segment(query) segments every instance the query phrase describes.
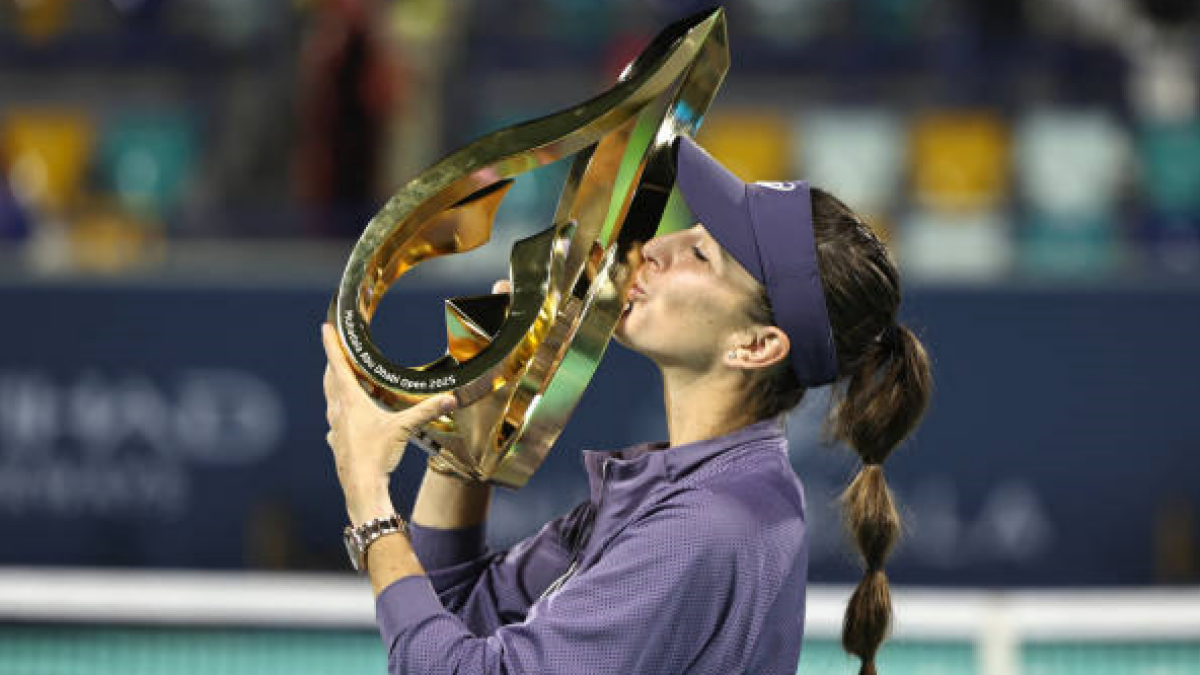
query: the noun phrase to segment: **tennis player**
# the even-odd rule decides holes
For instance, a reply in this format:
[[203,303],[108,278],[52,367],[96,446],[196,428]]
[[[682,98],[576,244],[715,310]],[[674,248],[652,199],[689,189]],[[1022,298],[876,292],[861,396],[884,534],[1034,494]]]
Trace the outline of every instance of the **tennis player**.
[[408,525],[396,515],[388,493],[389,478],[414,430],[455,406],[453,395],[435,397],[400,413],[382,411],[358,386],[329,326],[322,329],[329,362],[325,378],[329,437],[348,511],[376,597],[378,621],[393,673],[516,673],[557,674],[796,673],[803,630],[808,549],[802,486],[791,467],[782,419],[812,387],[836,383],[827,429],[859,454],[863,465],[843,495],[843,511],[866,570],[846,609],[843,646],[862,660],[861,674],[875,673],[874,658],[888,628],[892,608],[883,565],[901,526],[883,475],[882,462],[919,422],[931,391],[931,373],[923,345],[897,321],[901,282],[887,251],[867,226],[836,198],[803,182],[744,184],[687,137],[676,146],[677,185],[699,224],[647,242],[615,337],[648,358],[661,370],[670,440],[610,452],[587,452],[583,458],[590,486],[590,499],[507,551],[490,551],[483,541],[491,487],[428,469]]

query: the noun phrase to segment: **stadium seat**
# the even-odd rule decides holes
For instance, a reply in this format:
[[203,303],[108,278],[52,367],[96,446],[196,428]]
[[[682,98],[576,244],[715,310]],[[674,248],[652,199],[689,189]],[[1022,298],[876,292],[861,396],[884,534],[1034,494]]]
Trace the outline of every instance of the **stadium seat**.
[[1200,118],[1185,120],[1144,124],[1138,131],[1138,156],[1140,167],[1140,187],[1144,210],[1140,229],[1141,237],[1153,263],[1173,272],[1190,272],[1200,268]]
[[1200,214],[1200,118],[1185,121],[1144,125],[1139,132],[1138,151],[1141,168],[1141,187],[1149,208],[1158,213],[1174,215],[1187,214]]
[[1025,206],[1035,212],[1058,218],[1081,217],[1095,221],[1099,217],[1109,217],[1120,200],[1122,186],[1130,172],[1130,140],[1124,127],[1108,112],[1101,110],[1038,110],[1023,116],[1017,126],[1014,148],[1017,184]]
[[797,133],[793,135],[793,148],[800,174],[815,185],[829,190],[872,221],[877,221],[888,214],[896,205],[901,185],[906,150],[899,120],[893,115],[882,110],[862,108],[818,110],[800,114],[796,119]]
[[921,210],[908,215],[901,224],[900,235],[897,244],[898,257],[906,274],[914,278],[961,281],[988,280],[1002,277],[1010,271],[1014,256],[1010,224],[999,214],[992,212],[960,213],[930,210]]
[[159,218],[166,216],[179,203],[190,176],[194,174],[197,160],[197,144],[194,125],[186,116],[167,113],[130,113],[117,118],[107,126],[100,141],[97,154],[98,170],[102,189],[113,193],[124,208],[143,215]]
[[92,121],[80,113],[68,110],[27,109],[9,112],[0,122],[0,157],[11,188],[18,199],[29,208],[59,210],[69,207],[82,192],[82,183],[92,154],[95,133]]
[[1123,260],[1125,247],[1116,211],[1132,168],[1130,140],[1125,128],[1108,112],[1097,109],[1043,109],[1028,112],[1018,122],[1014,141],[1015,177],[1025,215],[1019,237],[1021,270],[1037,275],[1098,276],[1110,271]]
[[1019,236],[1019,260],[1022,271],[1037,276],[1059,276],[1092,277],[1101,276],[1114,270],[1124,260],[1125,245],[1120,235],[1117,218],[1109,214],[1076,214],[1062,215],[1034,213],[1024,218],[1022,231]]
[[924,208],[960,211],[975,211],[999,207],[1008,198],[1009,154],[1009,135],[1005,121],[992,112],[947,111],[925,114],[914,123],[911,140],[911,161],[913,184],[918,204]]
[[792,177],[793,169],[790,153],[790,129],[786,117],[773,111],[741,111],[709,114],[697,137],[699,143],[738,177],[747,181],[770,180],[784,180]]

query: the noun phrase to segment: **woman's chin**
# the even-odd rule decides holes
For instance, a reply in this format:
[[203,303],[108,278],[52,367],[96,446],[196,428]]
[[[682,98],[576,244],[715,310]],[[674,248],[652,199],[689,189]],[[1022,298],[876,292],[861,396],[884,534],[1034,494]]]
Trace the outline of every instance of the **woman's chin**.
[[640,352],[633,337],[630,335],[629,312],[627,311],[621,317],[615,327],[613,334],[613,340],[622,346],[636,352]]
[[613,333],[613,339],[622,346],[628,348],[632,348],[625,333],[625,316],[623,316],[618,322]]
[[613,338],[620,345],[634,352],[646,355],[644,343],[646,336],[644,332],[647,328],[643,317],[633,316],[636,311],[635,306],[623,312],[614,329]]

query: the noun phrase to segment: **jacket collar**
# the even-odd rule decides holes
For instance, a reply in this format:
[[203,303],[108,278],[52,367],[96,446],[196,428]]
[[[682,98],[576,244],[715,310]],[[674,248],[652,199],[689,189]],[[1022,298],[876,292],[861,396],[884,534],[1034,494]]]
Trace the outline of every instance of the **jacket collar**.
[[719,437],[671,447],[665,441],[638,444],[614,451],[583,451],[583,459],[588,476],[590,496],[593,504],[599,504],[602,490],[607,487],[607,493],[620,493],[622,499],[637,503],[653,487],[662,483],[676,483],[731,448],[761,441],[779,441],[773,444],[787,452],[782,418],[772,418],[754,423]]

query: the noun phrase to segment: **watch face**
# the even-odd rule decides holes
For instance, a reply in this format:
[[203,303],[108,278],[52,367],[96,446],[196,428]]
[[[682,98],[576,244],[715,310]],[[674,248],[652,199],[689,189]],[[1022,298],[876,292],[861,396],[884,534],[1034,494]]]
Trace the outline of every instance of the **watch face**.
[[362,567],[362,548],[357,539],[352,529],[347,528],[343,538],[346,550],[355,571],[361,571]]

